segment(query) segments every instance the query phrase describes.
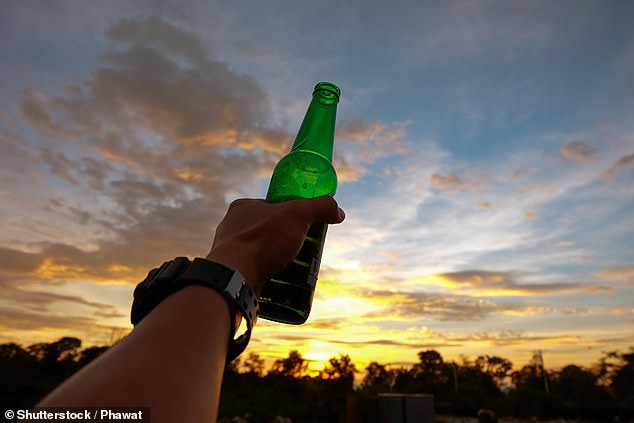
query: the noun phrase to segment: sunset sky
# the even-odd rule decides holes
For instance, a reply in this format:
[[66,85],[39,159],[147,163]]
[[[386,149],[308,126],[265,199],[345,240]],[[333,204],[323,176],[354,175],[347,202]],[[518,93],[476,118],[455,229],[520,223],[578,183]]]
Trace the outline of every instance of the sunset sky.
[[313,311],[305,326],[286,326],[260,320],[246,353],[254,351],[270,361],[297,348],[317,370],[329,357],[347,353],[361,370],[371,361],[395,364],[414,363],[420,350],[437,349],[446,360],[490,354],[510,358],[518,368],[527,363],[533,351],[542,349],[546,367],[597,362],[603,351],[626,350],[634,344],[634,5],[626,1],[221,1],[8,1],[3,1],[0,22],[0,342],[52,342],[65,335],[81,338],[86,346],[110,342],[128,331],[132,289],[152,267],[178,255],[203,256],[208,252],[216,226],[233,198],[264,196],[273,166],[291,145],[317,81],[333,81],[343,90],[338,110],[334,163],[340,179],[336,198],[348,216],[344,224],[329,229]]

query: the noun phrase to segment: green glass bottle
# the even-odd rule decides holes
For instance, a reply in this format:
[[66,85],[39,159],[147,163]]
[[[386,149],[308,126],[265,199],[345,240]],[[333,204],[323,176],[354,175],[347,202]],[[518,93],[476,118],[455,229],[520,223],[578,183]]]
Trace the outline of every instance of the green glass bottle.
[[[279,202],[327,195],[334,196],[337,185],[337,177],[332,161],[337,104],[340,96],[340,90],[336,85],[329,82],[320,82],[315,87],[310,104],[290,152],[279,161],[274,170],[267,193],[266,199],[271,202]],[[301,324],[305,322],[310,312],[328,225],[324,223],[311,226],[298,256],[280,273],[270,279],[264,287],[259,297],[260,317],[269,320],[290,324]]]

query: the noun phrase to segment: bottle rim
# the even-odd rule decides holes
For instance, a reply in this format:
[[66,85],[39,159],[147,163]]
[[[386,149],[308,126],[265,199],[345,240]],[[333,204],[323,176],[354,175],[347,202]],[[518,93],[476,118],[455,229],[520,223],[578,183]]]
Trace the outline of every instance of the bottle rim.
[[338,102],[341,94],[341,91],[339,87],[335,84],[331,82],[326,81],[322,81],[317,84],[316,85],[313,92],[313,95],[321,91],[327,91],[333,94],[337,97],[336,98]]

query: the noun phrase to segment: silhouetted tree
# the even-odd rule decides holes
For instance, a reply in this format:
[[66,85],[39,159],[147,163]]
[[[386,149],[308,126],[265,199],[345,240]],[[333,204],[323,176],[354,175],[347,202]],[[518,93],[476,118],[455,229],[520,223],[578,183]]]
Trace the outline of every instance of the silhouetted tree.
[[419,361],[421,361],[413,366],[421,374],[438,375],[442,375],[442,369],[444,362],[442,356],[438,351],[432,350],[426,350],[418,353]]
[[24,348],[18,344],[12,343],[0,345],[0,406],[29,408],[64,380],[107,349],[107,347],[92,347],[80,351],[81,340],[71,337],[65,337],[51,343],[37,343]]
[[443,395],[448,395],[452,411],[457,414],[468,415],[474,416],[479,409],[492,409],[498,412],[500,411],[498,405],[501,392],[494,379],[491,373],[486,371],[488,360],[484,357],[478,357],[474,362],[466,358],[462,358],[462,366],[455,363],[448,363],[446,368],[450,368],[452,372],[452,389],[443,391]]
[[502,357],[485,355],[487,356],[479,356],[476,360],[476,364],[494,379],[498,386],[502,385],[504,381],[508,376],[513,366],[512,362]]
[[246,373],[258,376],[258,377],[262,377],[264,373],[265,361],[261,358],[259,354],[255,352],[250,352],[248,356],[244,360],[242,367]]
[[541,351],[538,351],[533,354],[529,363],[511,374],[512,381],[515,387],[509,394],[508,400],[510,408],[515,415],[527,417],[536,416],[540,418],[551,418],[565,416],[567,412],[560,399],[549,392],[549,381],[554,379],[552,374],[550,374],[544,369]]
[[[227,364],[221,397],[220,416],[242,416],[250,412],[271,418],[278,414],[292,417],[296,421],[311,423],[343,421],[346,394],[366,400],[379,392],[430,393],[435,394],[437,408],[449,413],[473,415],[478,408],[494,409],[497,414],[545,418],[574,417],[607,420],[619,413],[625,420],[634,418],[634,349],[627,353],[606,352],[592,372],[575,365],[569,365],[556,372],[546,372],[539,353],[535,353],[528,364],[510,374],[515,386],[506,396],[499,389],[498,384],[508,377],[512,364],[502,357],[483,355],[473,361],[463,358],[462,363],[445,362],[440,353],[434,350],[421,351],[418,355],[419,361],[410,367],[391,369],[376,361],[366,367],[361,389],[351,393],[356,367],[348,355],[342,354],[329,360],[319,377],[307,376],[308,363],[298,351],[290,351],[287,358],[277,359],[264,377],[264,360],[255,352]],[[92,347],[81,350],[81,340],[66,336],[52,343],[41,343],[23,347],[14,343],[0,344],[0,408],[29,408],[64,379],[105,352],[108,347]],[[371,401],[358,403],[368,405]]]
[[328,364],[323,370],[323,374],[326,379],[338,381],[338,385],[347,391],[352,391],[354,380],[354,376],[357,370],[349,355],[340,354],[339,358],[335,357],[330,358]]
[[411,368],[399,367],[393,370],[394,378],[394,392],[409,393],[417,392],[418,387],[416,385],[416,376],[415,371]]
[[382,365],[377,362],[371,362],[365,369],[366,372],[361,384],[362,389],[368,392],[378,393],[391,391],[395,375],[393,371],[387,369],[386,366]]
[[32,355],[22,348],[19,344],[13,343],[9,343],[0,345],[0,363],[4,363],[8,361],[12,361],[19,362],[19,361],[28,362],[32,361]]
[[514,385],[519,386],[529,386],[535,389],[547,391],[549,377],[547,372],[544,368],[541,353],[540,351],[534,353],[528,365],[523,366],[519,371],[515,371],[511,375]]
[[78,355],[81,344],[81,340],[70,337],[65,337],[53,343],[45,343],[35,344],[28,347],[28,352],[39,360],[42,363],[49,365],[56,362],[67,361],[73,361]]
[[625,353],[621,355],[621,365],[616,367],[610,386],[616,397],[619,403],[619,407],[621,416],[628,419],[634,418],[634,347],[630,353]]
[[78,358],[78,363],[80,368],[88,364],[93,361],[110,348],[106,346],[94,346],[85,349],[80,352]]
[[0,345],[0,408],[7,408],[20,406],[26,408],[31,406],[43,395],[48,391],[49,385],[44,382],[39,374],[39,364],[36,358],[29,354],[27,350],[14,343]]
[[295,350],[289,352],[289,354],[287,358],[275,360],[268,374],[274,376],[285,376],[298,378],[303,376],[307,372],[308,362],[303,357],[301,353]]
[[568,365],[561,370],[558,376],[553,382],[553,394],[560,399],[568,414],[572,417],[583,418],[595,420],[611,420],[617,414],[617,410],[615,402],[605,389],[597,385],[597,376],[591,372],[583,369],[575,365]]
[[603,355],[595,365],[593,369],[598,378],[598,383],[603,386],[609,386],[611,383],[614,376],[615,371],[622,365],[622,361],[621,354],[617,351],[611,351],[607,352],[604,352]]
[[445,364],[441,354],[437,351],[433,350],[426,350],[418,353],[419,361],[412,368],[418,392],[433,394],[442,396],[447,394],[450,389],[450,376],[451,370],[449,366]]

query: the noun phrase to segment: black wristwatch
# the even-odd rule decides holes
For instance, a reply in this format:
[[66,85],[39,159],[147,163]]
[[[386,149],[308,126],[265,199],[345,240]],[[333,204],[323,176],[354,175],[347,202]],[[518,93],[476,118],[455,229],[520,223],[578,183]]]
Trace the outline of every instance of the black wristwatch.
[[[211,288],[223,294],[228,302],[231,315],[231,337],[227,357],[228,362],[235,359],[243,352],[249,342],[252,329],[257,321],[258,309],[257,297],[240,273],[217,263],[201,258],[197,258],[192,261],[185,257],[178,257],[150,271],[145,280],[138,284],[134,291],[134,297],[131,313],[131,322],[135,326],[152,310],[162,301],[170,295],[189,285],[199,285]],[[247,328],[245,333],[234,339],[235,333],[239,326],[240,316],[245,319]]]

